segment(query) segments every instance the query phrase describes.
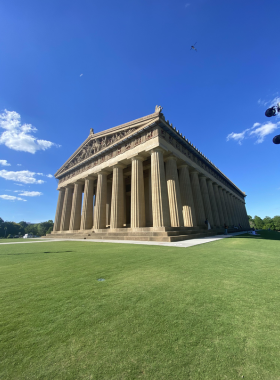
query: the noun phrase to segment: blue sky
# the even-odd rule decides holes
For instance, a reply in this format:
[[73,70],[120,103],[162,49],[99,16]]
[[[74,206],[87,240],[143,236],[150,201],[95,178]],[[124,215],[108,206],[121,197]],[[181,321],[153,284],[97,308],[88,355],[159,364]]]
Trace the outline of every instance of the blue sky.
[[[280,118],[265,118],[264,113],[266,108],[280,97],[279,80],[280,55],[277,42],[279,35],[279,2],[215,0],[177,1],[140,0],[136,1],[60,1],[13,1],[3,0],[0,5],[0,216],[5,220],[37,222],[54,219],[58,193],[56,179],[51,177],[87,137],[91,128],[98,132],[152,113],[157,103],[162,106],[165,117],[178,129],[247,195],[247,210],[249,215],[272,216],[280,214],[280,184],[279,167],[280,147],[272,143],[273,136],[280,133]],[[190,46],[196,42],[197,52],[190,50]]]

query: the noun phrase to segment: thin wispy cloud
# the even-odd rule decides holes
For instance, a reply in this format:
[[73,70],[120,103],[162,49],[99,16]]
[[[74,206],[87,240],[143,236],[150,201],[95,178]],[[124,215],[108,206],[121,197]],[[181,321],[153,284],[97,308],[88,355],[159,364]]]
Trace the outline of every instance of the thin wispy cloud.
[[53,175],[49,174],[47,174],[46,177],[51,178],[53,178]]
[[0,170],[0,177],[4,178],[4,179],[27,184],[43,184],[44,182],[43,180],[39,180],[35,178],[36,173],[27,170],[21,171],[14,171]]
[[84,76],[82,75],[84,74],[80,74],[80,77]]
[[27,201],[24,199],[19,197],[8,195],[0,195],[0,198],[5,200],[16,201],[14,200]]
[[3,144],[9,148],[17,151],[21,151],[28,152],[33,154],[40,150],[45,150],[58,145],[52,142],[46,140],[36,139],[33,134],[38,130],[30,124],[21,124],[21,116],[17,112],[5,110],[0,116],[0,128],[5,130],[0,136],[0,144]]
[[10,166],[12,165],[8,163],[7,160],[0,160],[0,165],[3,166]]
[[22,164],[17,164],[17,166],[22,166]]
[[43,195],[43,193],[42,192],[34,191],[14,191],[19,193],[20,194],[18,195],[30,197],[34,197]]
[[262,123],[254,123],[253,127],[245,129],[244,131],[237,133],[233,132],[228,135],[226,139],[227,141],[232,140],[236,141],[239,145],[242,145],[243,140],[246,139],[251,138],[255,138],[255,143],[259,144],[263,142],[266,136],[273,133],[275,130],[280,128],[280,122],[273,123],[271,122],[260,124]]

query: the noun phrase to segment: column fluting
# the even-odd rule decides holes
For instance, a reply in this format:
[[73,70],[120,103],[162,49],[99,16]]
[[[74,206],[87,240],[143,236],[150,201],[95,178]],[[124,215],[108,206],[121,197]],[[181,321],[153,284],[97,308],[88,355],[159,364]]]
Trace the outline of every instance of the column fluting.
[[126,165],[118,164],[113,167],[113,174],[112,191],[111,212],[111,216],[110,229],[121,228],[123,227],[123,213],[124,205],[123,207],[124,197],[124,188],[123,190],[124,183],[123,170]]
[[163,154],[161,148],[156,148],[151,151],[151,173],[152,195],[153,224],[154,227],[170,227],[170,215],[169,211],[168,202],[167,185],[165,176]]
[[220,196],[221,203],[223,211],[224,221],[224,222],[227,226],[229,223],[229,221],[226,207],[225,202],[224,195],[222,187],[219,186],[218,188]]
[[190,174],[193,198],[195,207],[195,213],[198,227],[199,226],[205,226],[205,218],[206,220],[205,214],[202,196],[200,186],[198,174],[200,174],[196,171],[191,171]]
[[184,226],[189,227],[193,227],[197,226],[197,225],[194,202],[193,197],[191,184],[189,172],[189,169],[187,165],[181,165],[179,168],[179,181],[181,198],[182,206],[183,218],[184,222]]
[[64,198],[65,194],[65,188],[60,188],[59,191],[57,206],[56,211],[55,220],[54,224],[53,231],[59,231],[60,229],[61,219],[63,207]]
[[215,183],[213,183],[213,188],[216,202],[218,210],[220,222],[220,226],[223,226],[225,222],[225,217],[224,217],[222,205],[219,190],[218,185]]
[[136,156],[131,159],[132,172],[131,170],[131,228],[145,227],[145,208],[144,187],[143,166],[143,162],[144,158]]
[[89,177],[85,178],[84,194],[82,212],[81,225],[80,229],[83,230],[88,229],[92,229],[93,227],[93,194],[94,188],[93,190],[94,184],[94,179]]
[[83,182],[78,181],[74,185],[74,190],[72,202],[72,207],[70,221],[70,225],[69,229],[72,230],[78,230],[80,229],[81,221],[81,214],[82,198],[82,194]]
[[63,231],[69,230],[70,219],[71,215],[72,203],[74,186],[73,187],[73,184],[66,186],[64,199],[62,212],[61,219],[61,223],[60,230]]
[[96,197],[96,202],[94,210],[94,229],[102,229],[106,228],[106,213],[107,191],[107,176],[108,172],[104,171],[100,171],[98,174],[97,184]]
[[166,174],[167,188],[169,204],[171,227],[179,227],[184,225],[183,218],[182,209],[182,205],[180,191],[178,175],[176,158],[174,156],[170,156],[165,159],[166,170]]
[[212,212],[214,224],[216,226],[220,226],[221,224],[219,216],[218,208],[215,195],[214,192],[213,185],[213,181],[209,179],[206,180],[207,184],[209,196]]
[[226,202],[227,209],[228,213],[229,221],[229,225],[233,226],[234,224],[233,215],[231,207],[231,204],[229,198],[229,192],[225,190],[224,194]]
[[206,181],[206,177],[204,175],[200,175],[199,178],[201,191],[203,202],[204,207],[205,215],[209,222],[211,227],[213,227],[214,223],[211,206],[209,196],[208,189]]

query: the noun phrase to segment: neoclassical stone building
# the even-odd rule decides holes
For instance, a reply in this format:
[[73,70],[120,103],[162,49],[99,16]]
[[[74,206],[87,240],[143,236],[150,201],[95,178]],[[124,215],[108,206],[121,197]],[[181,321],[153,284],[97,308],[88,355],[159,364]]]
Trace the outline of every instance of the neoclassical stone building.
[[[92,129],[87,139],[54,175],[59,180],[58,189],[59,193],[53,233],[51,237],[78,237],[127,239],[173,241],[214,234],[221,231],[225,223],[230,227],[241,225],[246,230],[249,226],[245,203],[245,194],[177,130],[165,118],[160,107],[156,106],[155,113],[95,134]],[[207,231],[205,223],[207,217],[212,229]]]

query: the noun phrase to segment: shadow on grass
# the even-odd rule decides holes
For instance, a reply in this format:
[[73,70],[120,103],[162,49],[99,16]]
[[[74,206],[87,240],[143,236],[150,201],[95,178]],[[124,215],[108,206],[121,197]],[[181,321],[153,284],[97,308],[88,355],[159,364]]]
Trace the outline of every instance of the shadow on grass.
[[47,251],[43,252],[29,252],[19,253],[3,254],[0,256],[15,255],[22,255],[35,254],[50,253],[62,253],[75,252],[77,251]]
[[252,239],[259,239],[276,240],[280,240],[280,232],[275,231],[271,231],[263,230],[261,231],[256,231],[257,235],[253,235],[248,233],[247,234],[237,235],[233,237],[243,239],[247,238]]

